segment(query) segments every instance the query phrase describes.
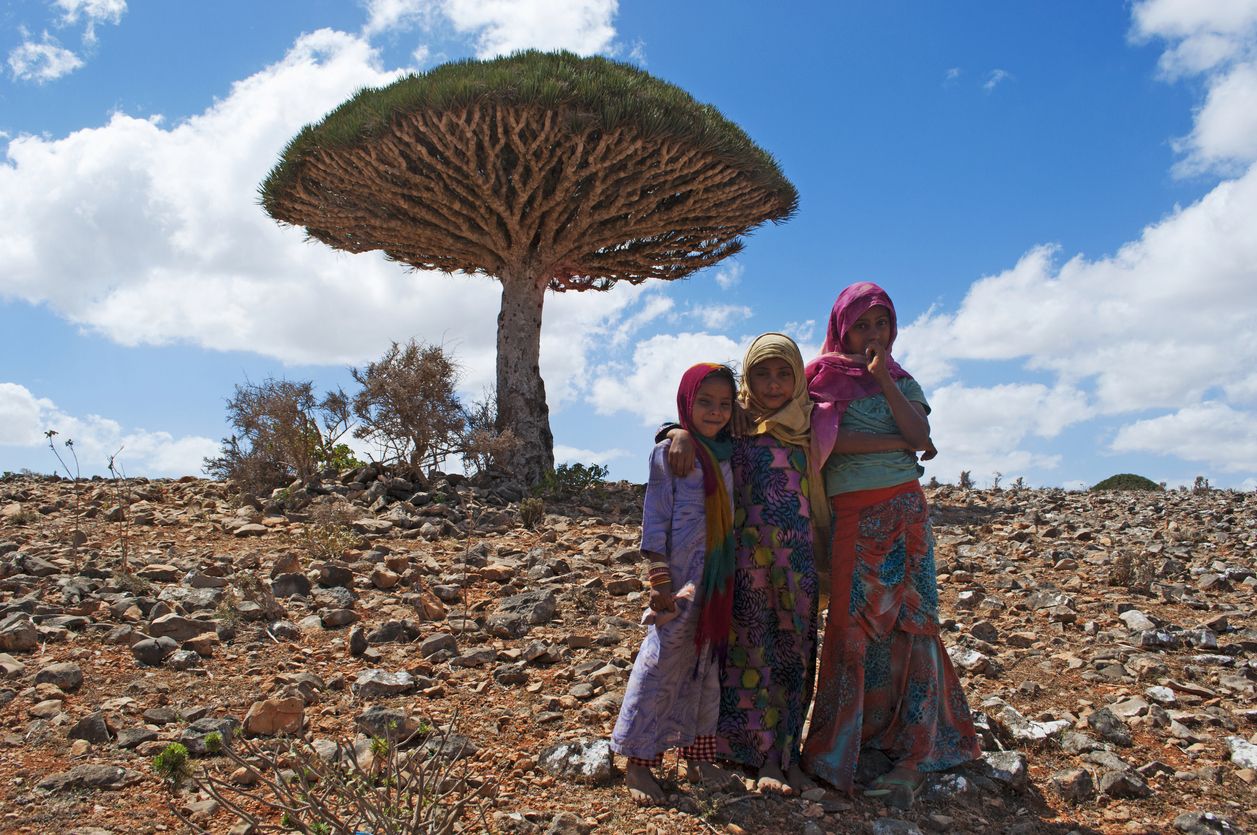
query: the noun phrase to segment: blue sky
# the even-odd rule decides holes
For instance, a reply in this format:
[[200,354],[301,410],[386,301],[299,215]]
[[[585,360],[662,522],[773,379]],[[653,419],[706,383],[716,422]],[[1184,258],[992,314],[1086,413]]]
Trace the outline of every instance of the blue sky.
[[1081,486],[1129,470],[1176,486],[1204,474],[1215,486],[1257,487],[1257,0],[1139,0],[1132,2],[792,3],[766,13],[764,3],[433,0],[171,3],[112,0],[11,0],[0,9],[0,470],[52,471],[43,429],[74,438],[85,473],[100,473],[116,448],[129,474],[193,474],[226,432],[224,401],[236,383],[279,376],[350,388],[349,367],[375,360],[393,339],[443,342],[463,366],[463,395],[474,400],[492,379],[497,287],[489,278],[409,273],[375,255],[340,255],[270,221],[256,204],[256,187],[290,136],[359,89],[455,58],[498,55],[519,48],[563,48],[630,61],[716,106],[777,159],[802,196],[796,218],[752,233],[742,254],[690,280],[547,298],[542,357],[559,459],[606,463],[615,477],[642,479],[653,425],[670,414],[681,369],[699,359],[736,361],[754,334],[785,329],[813,355],[834,297],[849,282],[876,279],[896,298],[902,328],[896,356],[926,387],[939,456],[927,472],[952,483],[963,469],[988,485],[996,472],[1037,485]]

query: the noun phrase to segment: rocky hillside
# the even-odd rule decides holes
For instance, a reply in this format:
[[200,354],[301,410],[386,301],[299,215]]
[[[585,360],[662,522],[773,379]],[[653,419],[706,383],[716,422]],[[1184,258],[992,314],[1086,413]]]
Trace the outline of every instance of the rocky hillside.
[[[0,829],[6,832],[143,833],[186,829],[180,815],[206,831],[247,833],[251,827],[192,780],[173,794],[152,763],[174,741],[190,750],[192,770],[245,794],[219,789],[262,823],[278,825],[280,813],[264,808],[266,778],[311,772],[273,741],[295,735],[319,763],[354,753],[368,771],[399,751],[449,771],[443,803],[465,799],[463,830],[519,833],[650,832],[1236,832],[1257,830],[1257,495],[1216,491],[1148,494],[932,490],[946,640],[982,727],[986,756],[976,764],[931,777],[913,809],[891,810],[875,800],[817,791],[792,799],[692,788],[674,770],[668,807],[640,810],[628,802],[605,744],[640,636],[643,583],[635,552],[642,488],[613,484],[567,500],[548,499],[531,528],[522,526],[517,492],[451,476],[420,484],[360,471],[335,481],[296,485],[261,500],[204,480],[72,483],[12,475],[0,482]],[[370,740],[408,737],[399,749]]]

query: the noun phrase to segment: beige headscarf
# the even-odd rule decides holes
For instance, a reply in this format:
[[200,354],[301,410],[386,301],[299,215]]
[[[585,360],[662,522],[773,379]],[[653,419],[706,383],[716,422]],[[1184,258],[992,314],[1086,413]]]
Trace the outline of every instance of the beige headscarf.
[[[810,425],[813,405],[808,395],[803,359],[796,343],[789,336],[771,331],[757,337],[748,348],[743,360],[739,400],[753,422],[752,435],[769,434],[786,444],[801,447],[807,457],[808,477],[807,491],[815,533],[815,549],[818,570],[824,569],[827,574],[830,530],[830,510],[820,467],[823,463],[814,448]],[[753,395],[748,384],[753,366],[770,358],[778,358],[788,362],[794,374],[794,387],[790,400],[778,410],[770,413]]]

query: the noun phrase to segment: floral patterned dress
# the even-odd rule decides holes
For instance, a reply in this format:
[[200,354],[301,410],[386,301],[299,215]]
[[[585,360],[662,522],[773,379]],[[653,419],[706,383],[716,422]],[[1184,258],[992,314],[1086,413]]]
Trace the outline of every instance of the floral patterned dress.
[[722,679],[717,748],[719,756],[756,769],[771,761],[784,770],[799,761],[802,729],[812,694],[816,654],[818,584],[807,485],[807,462],[803,451],[766,434],[736,440],[731,461],[734,481],[736,565],[732,632],[728,656]]

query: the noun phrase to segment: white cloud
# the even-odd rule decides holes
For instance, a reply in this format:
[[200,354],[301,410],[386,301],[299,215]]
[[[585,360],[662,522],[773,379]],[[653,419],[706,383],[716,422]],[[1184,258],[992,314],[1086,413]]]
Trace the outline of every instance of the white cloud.
[[1175,143],[1175,149],[1185,154],[1185,159],[1174,169],[1177,174],[1190,175],[1213,170],[1232,172],[1257,159],[1257,61],[1236,66],[1223,75],[1211,81],[1205,103],[1197,112],[1194,127],[1189,136]]
[[555,464],[565,463],[572,464],[578,463],[604,465],[610,461],[623,458],[629,454],[626,450],[615,448],[604,450],[592,450],[572,447],[556,443],[554,450]]
[[1011,270],[975,282],[955,314],[932,311],[903,329],[898,349],[907,367],[931,384],[948,380],[959,360],[1023,360],[1029,368],[1049,372],[1068,384],[1092,378],[1096,386],[1096,408],[1105,414],[1174,407],[1200,399],[1212,387],[1247,378],[1257,361],[1257,226],[1257,170],[1256,166],[1238,180],[1224,182],[1198,202],[1147,228],[1139,240],[1126,245],[1114,256],[1092,261],[1079,256],[1057,266],[1052,247],[1031,249]]
[[1139,0],[1132,9],[1132,37],[1139,42],[1157,37],[1173,42],[1160,58],[1160,66],[1169,78],[1209,71],[1227,62],[1252,54],[1254,36],[1257,32],[1257,0]]
[[[256,189],[284,145],[301,126],[320,117],[360,87],[387,84],[402,71],[384,71],[371,45],[352,35],[324,30],[302,36],[281,61],[233,85],[230,93],[202,113],[175,125],[116,114],[103,127],[83,129],[59,139],[20,135],[9,142],[7,164],[0,164],[0,205],[6,206],[6,223],[0,226],[0,297],[47,305],[63,317],[127,346],[189,343],[216,350],[248,350],[290,363],[360,364],[380,356],[391,340],[419,339],[449,345],[464,368],[463,390],[475,397],[494,381],[499,284],[486,278],[410,272],[377,254],[349,255],[304,240],[304,230],[277,226],[256,204]],[[624,286],[605,293],[549,294],[546,303],[541,362],[553,408],[577,396],[582,391],[587,351],[642,289]]]
[[1112,442],[1112,448],[1119,452],[1138,452],[1160,454],[1170,451],[1178,458],[1203,463],[1213,469],[1225,472],[1257,472],[1257,424],[1252,413],[1242,412],[1216,400],[1189,405],[1169,415],[1138,421],[1122,428]]
[[[65,414],[51,400],[37,397],[21,384],[0,383],[0,447],[30,448],[47,445],[46,429],[58,432],[52,439],[57,451],[71,468],[75,467],[72,455],[64,443],[70,439],[83,476],[106,475],[109,457],[119,453],[116,460],[128,476],[177,476],[200,473],[204,457],[217,454],[219,444],[211,439],[195,436],[176,437],[165,431],[150,431],[140,428],[125,430],[116,421],[96,415],[77,417]],[[49,451],[49,471],[56,465],[53,453]]]
[[26,40],[8,54],[8,63],[13,79],[31,81],[40,84],[57,79],[83,66],[82,60],[73,52],[60,46],[48,33],[44,31],[42,43]]
[[598,413],[604,415],[625,412],[635,415],[646,425],[653,425],[663,420],[675,419],[677,387],[684,371],[696,362],[704,361],[734,363],[740,360],[743,352],[740,344],[722,335],[703,333],[659,334],[636,344],[631,364],[615,364],[595,379],[588,399]]
[[443,0],[441,8],[458,33],[475,35],[477,55],[483,58],[506,54],[516,50],[533,48],[543,50],[566,49],[581,55],[588,55],[610,51],[616,32],[612,22],[618,7],[618,0]]
[[945,71],[944,78],[944,84],[950,84],[956,82],[962,74],[961,68],[957,67],[950,67]]
[[727,290],[741,283],[745,268],[741,263],[733,262],[716,270],[714,276],[714,280],[720,288]]
[[997,471],[1012,478],[1032,470],[1054,469],[1060,464],[1061,455],[1033,452],[1023,449],[1029,439],[1053,439],[1066,427],[1090,418],[1090,409],[1082,392],[1063,386],[1052,388],[1039,384],[1020,383],[981,387],[953,383],[934,390],[929,396],[933,411],[930,418],[932,438],[939,450],[937,458],[924,464],[928,471],[939,475],[941,481],[951,480],[946,476],[966,469],[979,481],[989,480]]
[[83,36],[84,44],[94,44],[97,39],[95,29],[97,23],[119,24],[123,15],[127,10],[126,0],[56,0],[55,4],[62,10],[61,25],[67,25],[77,23],[81,17],[87,21]]
[[988,93],[992,92],[1000,84],[1013,79],[1012,74],[1005,69],[996,68],[990,72],[983,84],[983,89]]
[[691,316],[699,321],[704,328],[710,330],[721,330],[726,329],[737,322],[746,320],[752,316],[752,311],[749,307],[742,305],[707,305],[693,308],[690,312]]
[[363,29],[363,34],[369,37],[389,30],[404,30],[416,27],[431,28],[438,12],[438,3],[433,0],[368,0],[365,4],[368,19]]

